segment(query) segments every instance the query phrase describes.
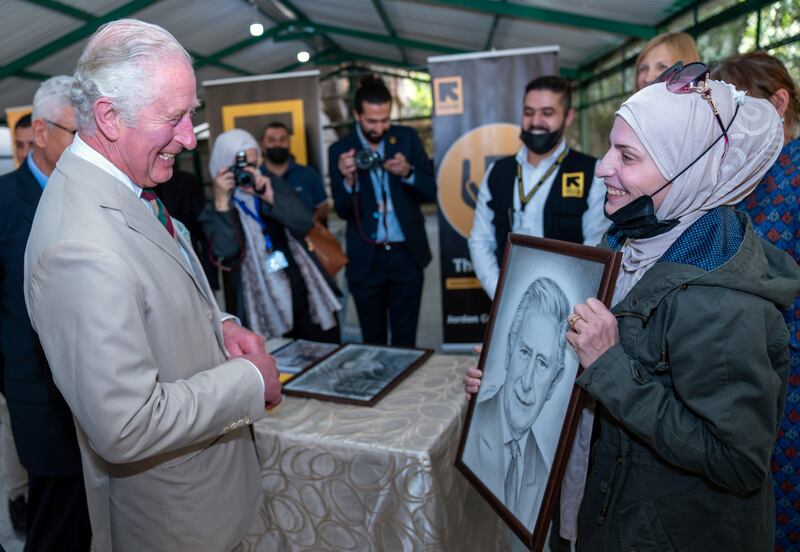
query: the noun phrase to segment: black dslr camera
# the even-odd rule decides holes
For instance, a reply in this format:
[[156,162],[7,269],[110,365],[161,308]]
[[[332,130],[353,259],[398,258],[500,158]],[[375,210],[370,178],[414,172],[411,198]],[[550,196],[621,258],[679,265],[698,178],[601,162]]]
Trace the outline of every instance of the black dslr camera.
[[378,152],[370,149],[363,149],[356,152],[354,158],[355,164],[358,170],[367,171],[382,167],[383,160]]
[[233,172],[236,186],[245,187],[252,187],[255,185],[251,174],[245,170],[248,165],[246,153],[243,149],[236,153],[235,164],[228,168]]

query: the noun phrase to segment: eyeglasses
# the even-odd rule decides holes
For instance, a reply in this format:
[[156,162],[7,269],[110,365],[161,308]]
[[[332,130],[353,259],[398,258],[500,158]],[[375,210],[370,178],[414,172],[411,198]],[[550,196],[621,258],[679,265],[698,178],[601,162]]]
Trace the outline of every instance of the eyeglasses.
[[64,126],[56,122],[52,121],[48,119],[44,119],[47,123],[63,130],[69,133],[74,136],[78,131],[77,129],[71,129]]
[[684,66],[682,61],[678,61],[654,80],[652,84],[665,83],[667,90],[673,93],[680,94],[699,93],[710,105],[720,128],[724,139],[724,150],[722,160],[727,155],[729,144],[727,130],[721,118],[716,104],[712,96],[712,91],[708,84],[710,72],[705,63],[697,62],[690,63]]

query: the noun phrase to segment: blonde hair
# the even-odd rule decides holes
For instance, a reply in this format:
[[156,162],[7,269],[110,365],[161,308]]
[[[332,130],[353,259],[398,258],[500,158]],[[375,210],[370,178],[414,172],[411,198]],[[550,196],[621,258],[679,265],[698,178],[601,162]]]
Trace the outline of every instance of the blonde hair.
[[694,39],[688,34],[684,32],[670,32],[658,35],[648,41],[636,59],[634,74],[634,86],[638,91],[638,80],[639,68],[644,58],[652,49],[663,44],[667,46],[672,56],[674,62],[681,61],[685,64],[700,61],[700,56]]

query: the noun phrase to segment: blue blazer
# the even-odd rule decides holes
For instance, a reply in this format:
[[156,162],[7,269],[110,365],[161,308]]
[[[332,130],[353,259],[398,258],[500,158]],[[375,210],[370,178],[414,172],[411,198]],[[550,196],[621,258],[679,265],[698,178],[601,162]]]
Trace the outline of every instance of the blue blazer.
[[[415,130],[409,127],[392,125],[385,135],[385,158],[390,159],[398,152],[402,153],[414,168],[414,185],[404,184],[397,175],[389,174],[389,188],[396,215],[412,257],[421,269],[432,260],[420,206],[423,201],[436,201],[436,185],[428,157]],[[332,145],[329,150],[329,166],[334,207],[339,216],[348,221],[346,233],[347,253],[349,260],[345,274],[350,281],[359,282],[365,280],[370,271],[376,246],[368,243],[361,238],[356,224],[355,209],[359,209],[359,214],[363,235],[371,239],[377,229],[377,220],[373,215],[377,209],[377,201],[369,173],[365,171],[358,171],[358,193],[354,195],[345,189],[343,176],[338,169],[339,156],[350,149],[361,150],[362,146],[357,134],[355,130]]]
[[21,462],[29,472],[42,476],[75,476],[81,473],[80,455],[72,414],[55,385],[37,334],[33,330],[28,316],[23,291],[24,254],[33,218],[43,190],[24,161],[18,170],[0,177],[0,350],[5,361],[4,378],[4,391],[11,417],[14,438]]

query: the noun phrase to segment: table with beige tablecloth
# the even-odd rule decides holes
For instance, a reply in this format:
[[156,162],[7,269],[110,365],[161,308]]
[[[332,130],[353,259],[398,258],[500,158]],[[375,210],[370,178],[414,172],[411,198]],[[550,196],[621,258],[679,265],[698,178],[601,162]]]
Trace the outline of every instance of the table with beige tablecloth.
[[467,365],[475,362],[473,357],[434,355],[373,407],[362,407],[291,397],[254,426],[261,458],[264,499],[255,528],[236,552],[255,551],[324,550],[384,551],[495,550],[503,549],[507,532],[497,516],[453,465],[467,404],[461,379]]

